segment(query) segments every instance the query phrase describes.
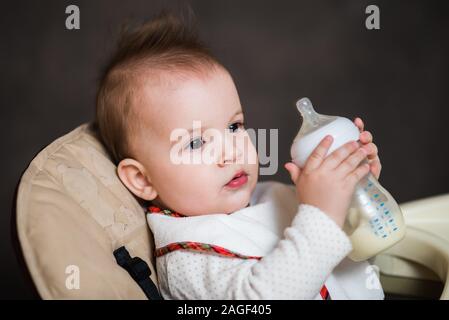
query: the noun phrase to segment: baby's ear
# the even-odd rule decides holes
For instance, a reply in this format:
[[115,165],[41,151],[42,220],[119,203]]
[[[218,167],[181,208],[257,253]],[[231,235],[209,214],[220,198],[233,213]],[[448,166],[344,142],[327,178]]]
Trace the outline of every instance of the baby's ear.
[[151,182],[147,176],[144,166],[139,162],[133,159],[128,158],[120,161],[117,168],[117,172],[120,179],[125,186],[136,196],[142,199],[150,201],[157,197],[157,192],[153,186]]

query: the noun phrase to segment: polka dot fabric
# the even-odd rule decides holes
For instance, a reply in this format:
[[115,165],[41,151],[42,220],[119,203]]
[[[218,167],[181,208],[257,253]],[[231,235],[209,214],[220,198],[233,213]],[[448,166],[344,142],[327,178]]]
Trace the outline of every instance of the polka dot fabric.
[[283,238],[274,249],[260,260],[245,260],[241,259],[185,250],[178,250],[157,258],[156,263],[161,294],[166,299],[320,299],[319,292],[331,272],[352,249],[349,239],[343,231],[325,214],[315,206],[300,204],[291,226],[285,229]]

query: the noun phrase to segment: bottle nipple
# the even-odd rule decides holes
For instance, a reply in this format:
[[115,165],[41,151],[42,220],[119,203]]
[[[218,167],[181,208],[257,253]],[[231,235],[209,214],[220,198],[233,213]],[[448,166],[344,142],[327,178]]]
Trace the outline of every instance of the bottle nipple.
[[314,109],[311,101],[307,98],[301,98],[301,99],[297,101],[296,105],[298,110],[301,114],[304,122],[303,125],[305,125],[308,127],[313,127],[311,128],[317,127],[320,123],[319,119],[319,115],[316,113]]

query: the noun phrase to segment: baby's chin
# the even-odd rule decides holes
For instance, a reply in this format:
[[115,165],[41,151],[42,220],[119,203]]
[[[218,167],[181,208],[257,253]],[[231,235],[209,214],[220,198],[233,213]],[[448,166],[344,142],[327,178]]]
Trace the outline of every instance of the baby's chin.
[[223,211],[227,214],[231,214],[235,212],[245,208],[249,206],[250,200],[248,199],[247,201],[243,201],[239,203],[235,204],[228,205]]
[[239,210],[246,208],[249,204],[251,199],[251,195],[254,188],[250,186],[247,186],[247,187],[243,189],[236,192],[225,192],[224,198],[226,198],[226,202],[222,211],[228,214],[232,213]]

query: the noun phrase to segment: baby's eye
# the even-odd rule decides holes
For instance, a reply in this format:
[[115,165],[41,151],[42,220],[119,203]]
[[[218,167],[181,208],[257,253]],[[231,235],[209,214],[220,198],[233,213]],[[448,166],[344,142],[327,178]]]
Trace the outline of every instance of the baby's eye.
[[200,147],[204,144],[204,140],[201,138],[197,138],[193,140],[189,143],[188,147],[191,149],[195,149],[202,148]]
[[239,129],[244,129],[244,123],[242,122],[236,122],[234,123],[229,126],[229,130],[232,132],[234,132],[238,130]]

